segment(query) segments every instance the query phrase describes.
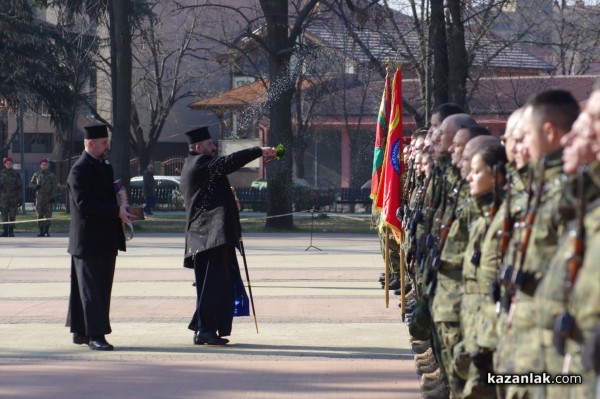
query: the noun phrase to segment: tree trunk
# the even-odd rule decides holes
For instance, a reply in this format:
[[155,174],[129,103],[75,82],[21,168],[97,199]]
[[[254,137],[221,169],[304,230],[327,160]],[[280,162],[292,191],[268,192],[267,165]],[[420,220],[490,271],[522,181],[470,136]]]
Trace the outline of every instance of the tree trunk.
[[267,23],[267,40],[270,48],[269,59],[269,76],[270,80],[269,95],[270,128],[268,135],[268,144],[273,147],[280,143],[286,148],[286,155],[282,160],[270,163],[268,167],[268,181],[269,195],[267,211],[267,216],[287,215],[266,220],[266,227],[293,229],[293,218],[291,214],[292,192],[292,167],[293,161],[292,118],[291,107],[293,92],[292,84],[289,74],[289,64],[291,52],[288,42],[288,0],[259,0]]
[[449,12],[449,20],[447,22],[449,37],[449,45],[448,60],[449,64],[448,87],[449,101],[454,102],[465,107],[466,97],[466,83],[468,75],[468,60],[465,42],[465,35],[461,12],[463,5],[463,0],[448,0],[447,4]]
[[129,165],[130,148],[129,143],[129,132],[131,108],[132,57],[131,48],[131,29],[128,18],[131,12],[131,0],[111,0],[109,4],[109,28],[111,43],[111,67],[112,91],[113,133],[111,151],[111,159],[115,173],[115,178],[121,178],[124,184],[129,185],[130,174]]
[[444,10],[443,0],[431,0],[430,47],[433,58],[433,91],[434,107],[444,103],[448,102],[448,57]]

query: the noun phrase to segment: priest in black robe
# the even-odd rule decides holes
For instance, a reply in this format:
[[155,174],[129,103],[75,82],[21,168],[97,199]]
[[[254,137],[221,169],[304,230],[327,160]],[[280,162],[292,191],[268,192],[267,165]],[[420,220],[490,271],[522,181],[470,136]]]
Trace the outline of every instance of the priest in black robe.
[[231,332],[236,300],[243,302],[245,294],[241,280],[235,249],[239,247],[241,232],[238,207],[227,176],[252,161],[262,156],[275,157],[275,149],[270,147],[257,147],[246,149],[221,157],[216,156],[216,148],[206,126],[186,132],[189,146],[189,153],[181,172],[180,188],[183,194],[186,211],[186,233],[184,267],[194,268],[197,294],[196,310],[188,329],[195,331],[194,344],[225,345],[230,341],[222,337],[229,336]]

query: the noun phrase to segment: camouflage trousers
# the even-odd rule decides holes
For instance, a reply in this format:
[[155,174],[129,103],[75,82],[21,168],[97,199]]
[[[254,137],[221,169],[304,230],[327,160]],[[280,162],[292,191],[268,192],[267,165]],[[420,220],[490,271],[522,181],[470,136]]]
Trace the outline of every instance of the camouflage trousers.
[[[477,325],[480,317],[481,307],[484,300],[485,292],[480,292],[472,293],[467,290],[462,297],[460,315],[460,323],[461,331],[463,336],[461,344],[456,352],[456,359],[458,374],[462,376],[466,376],[466,382],[463,391],[463,398],[495,398],[495,387],[491,385],[487,384],[487,372],[492,370],[480,370],[471,360],[471,355],[479,352],[479,348],[477,344]],[[476,284],[465,284],[470,286]]]
[[[510,327],[512,339],[512,351],[514,369],[512,372],[518,374],[526,374],[530,372],[537,373],[542,373],[543,369],[542,343],[539,329],[535,328],[533,317],[536,313],[536,308],[532,298],[518,291],[516,304],[513,304],[513,315]],[[534,398],[535,389],[535,385],[509,385],[507,388],[507,398],[517,399],[530,398]]]
[[[0,209],[2,220],[2,222],[15,221],[16,219],[16,215],[18,208],[19,207],[16,204],[12,205],[3,205]],[[15,224],[11,224],[12,227]]]
[[597,376],[593,370],[586,370],[582,362],[582,354],[578,344],[570,339],[567,345],[567,350],[571,355],[571,359],[565,366],[568,374],[582,375],[582,384],[568,385],[568,394],[564,394],[564,391],[560,391],[562,396],[549,396],[557,393],[556,388],[560,387],[560,385],[555,385],[549,386],[545,397],[557,397],[562,399],[592,398],[597,397],[599,388],[600,390],[600,377]]
[[[546,372],[554,376],[555,375],[563,374],[564,358],[555,348],[552,342],[553,334],[553,330],[536,328],[540,337],[541,345],[541,353],[544,360],[544,367]],[[578,385],[569,385],[551,384],[549,385],[537,385],[532,387],[530,391],[534,399],[568,398],[571,392]],[[575,396],[578,397],[593,397],[593,394],[586,396]],[[582,375],[581,371],[576,374]],[[584,384],[586,383],[584,376]]]
[[434,323],[435,332],[439,340],[439,351],[440,366],[444,371],[447,378],[447,382],[456,397],[458,392],[462,391],[462,383],[460,383],[460,379],[455,372],[455,367],[453,361],[453,350],[455,346],[461,339],[460,331],[459,318],[461,295],[460,283],[461,277],[461,270],[440,270],[437,275],[437,285],[434,296],[431,300],[431,312]]
[[[399,275],[400,267],[400,246],[393,237],[393,234],[390,234],[389,243],[389,262],[388,266],[390,275]],[[385,260],[385,234],[380,234],[380,246],[382,255]]]
[[[46,201],[36,201],[36,208],[38,219],[52,218],[52,204]],[[50,227],[52,221],[48,220],[38,221],[38,227],[42,228],[45,227]]]

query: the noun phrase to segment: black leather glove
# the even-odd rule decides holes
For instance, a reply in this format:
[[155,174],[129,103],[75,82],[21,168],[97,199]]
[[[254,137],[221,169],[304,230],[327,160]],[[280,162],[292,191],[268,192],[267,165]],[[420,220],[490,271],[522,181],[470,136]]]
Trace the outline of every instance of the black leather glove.
[[39,184],[35,186],[35,190],[37,190],[41,189],[41,184],[40,186]]
[[49,203],[53,203],[51,204],[55,203],[55,199],[53,198],[52,197],[49,201]]
[[476,352],[470,353],[471,361],[480,371],[485,372],[491,372],[493,369],[493,352],[485,349],[481,349]]

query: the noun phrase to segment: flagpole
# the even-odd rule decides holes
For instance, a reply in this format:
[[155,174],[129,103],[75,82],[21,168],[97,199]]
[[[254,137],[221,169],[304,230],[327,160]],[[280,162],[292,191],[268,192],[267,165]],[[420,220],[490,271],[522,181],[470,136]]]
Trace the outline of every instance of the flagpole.
[[404,257],[405,255],[403,245],[404,231],[401,231],[400,234],[400,274],[401,306],[401,314],[402,322],[405,322],[406,307],[405,298],[405,261]]
[[389,308],[389,235],[388,226],[384,224],[385,244],[384,260],[385,266],[385,277],[384,281],[385,299],[386,308]]

